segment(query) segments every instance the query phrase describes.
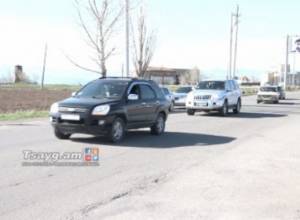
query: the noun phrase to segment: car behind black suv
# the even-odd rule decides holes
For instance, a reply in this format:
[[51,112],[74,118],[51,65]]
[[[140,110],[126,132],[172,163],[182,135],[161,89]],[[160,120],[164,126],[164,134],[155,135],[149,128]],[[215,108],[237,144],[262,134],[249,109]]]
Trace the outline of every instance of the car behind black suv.
[[68,139],[73,133],[82,133],[96,135],[105,135],[113,142],[118,142],[122,140],[127,129],[133,129],[151,127],[151,134],[159,135],[163,133],[165,128],[165,124],[168,114],[168,102],[158,85],[154,81],[126,78],[100,78],[89,83],[69,98],[53,104],[50,110],[50,119],[53,126],[56,137],[60,139]]

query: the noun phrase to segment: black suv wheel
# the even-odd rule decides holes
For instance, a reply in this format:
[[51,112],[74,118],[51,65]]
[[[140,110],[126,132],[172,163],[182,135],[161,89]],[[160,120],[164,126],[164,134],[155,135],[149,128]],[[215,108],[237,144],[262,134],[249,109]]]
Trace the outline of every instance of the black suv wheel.
[[61,132],[59,129],[55,128],[54,131],[55,136],[59,139],[69,139],[71,135],[72,134],[66,134]]
[[109,138],[111,142],[116,143],[120,142],[124,137],[125,133],[125,124],[122,118],[116,118],[112,124],[111,129],[109,134]]
[[151,125],[151,134],[157,135],[161,135],[164,132],[165,128],[165,118],[163,114],[161,113],[160,113],[157,118],[155,123],[152,127]]

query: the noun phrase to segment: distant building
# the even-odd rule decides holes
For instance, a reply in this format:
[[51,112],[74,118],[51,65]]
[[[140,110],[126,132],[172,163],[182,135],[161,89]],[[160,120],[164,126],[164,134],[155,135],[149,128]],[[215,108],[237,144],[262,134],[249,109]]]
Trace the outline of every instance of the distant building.
[[300,72],[299,72],[295,74],[287,74],[287,85],[290,86],[294,85],[299,86],[300,86]]
[[164,85],[193,85],[197,84],[200,80],[200,71],[198,68],[190,69],[169,68],[162,67],[149,67],[146,73],[146,78],[149,79],[154,80],[156,83]]
[[244,77],[240,77],[242,78],[240,79],[242,83],[247,83],[251,82],[250,78],[246,76],[242,76]]
[[280,74],[277,72],[269,72],[267,76],[268,78],[267,82],[265,82],[271,85],[279,85],[281,81],[281,74]]

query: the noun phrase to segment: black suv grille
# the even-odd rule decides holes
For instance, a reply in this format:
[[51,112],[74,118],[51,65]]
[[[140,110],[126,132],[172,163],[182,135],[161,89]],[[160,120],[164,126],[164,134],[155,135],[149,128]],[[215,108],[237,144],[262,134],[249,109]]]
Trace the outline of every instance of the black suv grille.
[[75,113],[84,113],[88,110],[86,108],[72,107],[59,107],[59,112]]

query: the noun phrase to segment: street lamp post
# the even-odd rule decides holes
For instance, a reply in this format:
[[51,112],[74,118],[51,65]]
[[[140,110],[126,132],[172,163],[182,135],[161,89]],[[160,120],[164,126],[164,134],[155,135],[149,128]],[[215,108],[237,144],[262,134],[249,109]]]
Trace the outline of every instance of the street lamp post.
[[126,46],[125,51],[126,49],[125,56],[125,69],[126,77],[129,77],[129,0],[125,0],[125,44]]

